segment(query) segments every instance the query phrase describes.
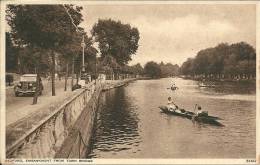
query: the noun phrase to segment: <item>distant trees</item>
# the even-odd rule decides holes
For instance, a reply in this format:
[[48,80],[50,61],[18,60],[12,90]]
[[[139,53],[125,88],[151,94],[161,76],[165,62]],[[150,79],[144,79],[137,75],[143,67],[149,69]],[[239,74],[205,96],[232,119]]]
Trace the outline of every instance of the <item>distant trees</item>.
[[256,71],[256,56],[255,49],[250,45],[244,42],[239,42],[241,43],[237,43],[229,45],[225,43],[220,44],[213,48],[209,48],[202,50],[198,52],[195,58],[190,58],[185,61],[182,65],[180,69],[181,73],[185,75],[200,76],[207,78],[244,78],[248,79],[251,77],[255,77]]
[[172,76],[175,76],[179,74],[179,66],[176,64],[174,65],[170,63],[165,64],[162,62],[159,64],[153,61],[150,61],[145,64],[144,70],[144,74],[152,78],[160,78]]
[[139,62],[138,64],[131,66],[132,70],[132,71],[134,74],[143,75],[144,73],[144,69],[140,64]]
[[149,62],[148,62],[145,64],[144,71],[146,75],[152,78],[160,78],[161,76],[161,70],[160,65],[152,61],[151,61]]
[[179,74],[179,66],[176,64],[174,65],[170,63],[164,64],[162,61],[160,64],[161,73],[161,77],[164,77],[175,76]]

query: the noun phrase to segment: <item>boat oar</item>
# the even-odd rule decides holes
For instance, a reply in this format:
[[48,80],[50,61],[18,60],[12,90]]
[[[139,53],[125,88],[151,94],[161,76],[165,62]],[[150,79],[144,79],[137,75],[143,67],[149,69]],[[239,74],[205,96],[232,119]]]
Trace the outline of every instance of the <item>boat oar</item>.
[[194,111],[194,115],[192,115],[192,120],[194,123],[196,115],[195,110],[197,106],[197,104],[195,104]]
[[195,111],[197,104],[195,104],[194,111],[195,114]]

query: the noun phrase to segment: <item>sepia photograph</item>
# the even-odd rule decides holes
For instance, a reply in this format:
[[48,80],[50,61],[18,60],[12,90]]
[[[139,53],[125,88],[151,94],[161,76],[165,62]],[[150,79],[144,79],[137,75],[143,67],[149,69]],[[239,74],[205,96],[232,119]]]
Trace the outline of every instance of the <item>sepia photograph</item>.
[[51,163],[63,163],[92,163],[96,160],[116,159],[132,160],[143,159],[152,162],[156,159],[166,159],[174,165],[176,159],[188,160],[195,159],[220,160],[224,163],[231,159],[238,160],[243,159],[242,163],[257,164],[257,80],[257,40],[257,3],[176,3],[169,1],[159,1],[151,3],[144,1],[135,2],[124,1],[120,2],[116,1],[97,2],[89,1],[62,1],[55,3],[25,3],[25,1],[7,1],[0,6],[5,10],[1,13],[3,18],[1,35],[3,48],[1,66],[3,70],[1,86],[4,92],[0,97],[5,109],[1,108],[1,123],[5,130],[1,132],[4,151],[2,159],[7,163]]

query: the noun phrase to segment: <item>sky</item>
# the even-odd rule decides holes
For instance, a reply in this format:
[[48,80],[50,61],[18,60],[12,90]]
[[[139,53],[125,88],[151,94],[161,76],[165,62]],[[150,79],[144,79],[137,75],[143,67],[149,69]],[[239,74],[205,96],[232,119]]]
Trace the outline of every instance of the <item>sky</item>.
[[130,66],[139,62],[143,65],[147,62],[152,60],[158,62],[170,63],[180,65],[190,57],[195,57],[197,52],[202,49],[215,46],[224,42],[229,44],[244,41],[255,47],[256,43],[256,10],[255,5],[239,5],[231,4],[227,5],[219,4],[151,4],[115,5],[110,4],[106,5],[86,5],[83,9],[83,16],[84,20],[81,26],[85,28],[89,33],[94,24],[100,19],[108,19],[119,20],[123,23],[129,24],[133,27],[137,27],[140,33],[139,47],[135,55],[132,56],[132,61],[129,62]]

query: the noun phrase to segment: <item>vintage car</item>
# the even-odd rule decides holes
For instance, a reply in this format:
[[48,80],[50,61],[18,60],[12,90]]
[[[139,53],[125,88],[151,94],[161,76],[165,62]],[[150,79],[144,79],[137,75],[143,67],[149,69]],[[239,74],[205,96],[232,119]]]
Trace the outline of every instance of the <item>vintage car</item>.
[[[19,83],[16,85],[14,87],[15,96],[24,95],[34,95],[35,91],[36,93],[36,89],[37,83],[36,85],[37,75],[35,74],[25,74],[21,76],[20,79]],[[43,86],[41,79],[40,77],[40,83],[39,92],[40,96],[42,94]]]
[[82,73],[79,79],[78,83],[81,87],[85,87],[87,83],[88,84],[90,81],[91,83],[91,75],[87,73],[84,73],[83,75]]

